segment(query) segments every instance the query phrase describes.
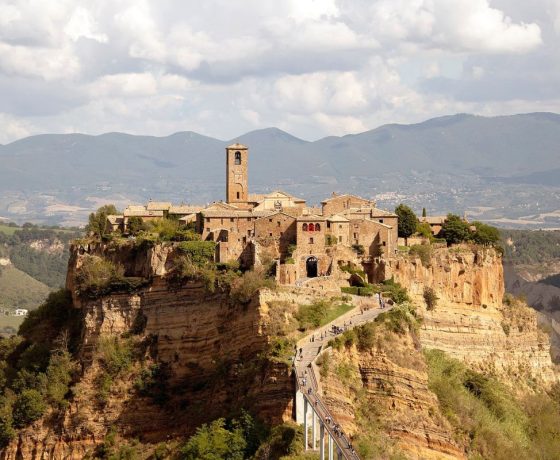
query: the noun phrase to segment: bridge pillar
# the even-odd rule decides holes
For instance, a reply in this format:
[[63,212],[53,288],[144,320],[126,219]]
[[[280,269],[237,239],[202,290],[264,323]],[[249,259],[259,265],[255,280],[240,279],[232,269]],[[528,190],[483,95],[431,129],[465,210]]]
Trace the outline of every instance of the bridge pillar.
[[328,435],[328,460],[334,460],[333,451],[333,440],[329,433]]
[[303,419],[304,431],[304,441],[305,451],[309,450],[308,449],[308,413],[307,415],[308,409],[308,401],[305,397],[304,400],[304,415]]
[[320,423],[320,435],[319,448],[320,460],[325,460],[325,429],[324,425],[321,420]]
[[316,427],[317,423],[317,415],[315,411],[316,410],[312,410],[312,450],[316,450],[317,442],[317,431]]

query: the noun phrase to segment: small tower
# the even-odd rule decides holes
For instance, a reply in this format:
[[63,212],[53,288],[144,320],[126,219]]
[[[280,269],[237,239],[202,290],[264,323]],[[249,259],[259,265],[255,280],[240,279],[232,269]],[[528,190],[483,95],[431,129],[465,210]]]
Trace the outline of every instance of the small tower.
[[248,151],[247,147],[238,143],[226,147],[226,203],[246,203],[248,200]]

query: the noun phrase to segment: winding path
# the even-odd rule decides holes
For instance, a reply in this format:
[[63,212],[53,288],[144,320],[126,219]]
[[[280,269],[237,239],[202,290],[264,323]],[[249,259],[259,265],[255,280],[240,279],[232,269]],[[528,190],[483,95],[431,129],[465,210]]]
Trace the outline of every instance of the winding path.
[[[297,345],[297,350],[294,363],[296,378],[296,406],[297,404],[297,391],[303,395],[304,413],[311,407],[314,426],[314,412],[319,419],[320,437],[319,446],[320,460],[325,458],[324,438],[325,430],[328,434],[328,458],[333,459],[333,441],[337,448],[338,457],[353,460],[360,459],[354,451],[349,440],[343,432],[321,399],[320,376],[315,372],[312,363],[327,346],[328,342],[337,335],[333,331],[333,325],[347,330],[374,320],[381,313],[392,308],[388,306],[385,310],[381,309],[378,302],[373,298],[353,296],[352,300],[356,307],[324,326],[315,330],[300,340]],[[306,451],[309,445],[306,432],[304,436]],[[315,449],[315,427],[314,427],[312,445]],[[307,416],[305,416],[304,426],[307,432]]]

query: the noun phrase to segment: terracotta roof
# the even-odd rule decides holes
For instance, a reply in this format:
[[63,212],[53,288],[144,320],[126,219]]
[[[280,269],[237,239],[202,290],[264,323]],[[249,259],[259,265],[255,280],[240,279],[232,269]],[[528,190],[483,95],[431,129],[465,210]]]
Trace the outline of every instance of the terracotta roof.
[[273,210],[267,211],[239,210],[241,209],[231,210],[224,209],[222,210],[203,210],[202,213],[204,217],[215,218],[223,218],[250,217],[255,218],[260,217],[267,216],[277,213]]
[[200,212],[203,208],[204,207],[199,206],[177,205],[172,205],[169,209],[169,213],[172,214],[188,214]]
[[124,210],[135,211],[146,211],[146,207],[143,205],[130,205]]
[[398,216],[394,213],[374,207],[375,208],[368,208],[368,211],[370,211],[372,217],[396,217]]
[[267,215],[263,215],[256,220],[266,218],[271,218],[279,214],[292,218],[292,219],[296,220],[296,217],[285,212],[281,211],[273,211],[273,212]]
[[335,214],[328,217],[326,219],[332,222],[348,222],[350,221],[346,218],[337,214]]
[[150,211],[145,209],[145,208],[141,210],[132,210],[128,208],[124,210],[124,217],[163,217],[163,210],[156,210]]
[[248,149],[248,147],[242,144],[238,143],[233,143],[226,148],[229,149]]
[[327,219],[323,216],[312,214],[308,214],[310,215],[303,215],[298,217],[297,220],[298,222],[303,221],[324,221]]
[[331,197],[321,202],[321,204],[324,204],[329,202],[333,200],[345,197],[351,197],[359,200],[369,202],[373,204],[374,200],[367,199],[353,194],[342,194],[340,195],[334,194]]
[[422,222],[426,222],[432,225],[443,224],[447,218],[446,216],[427,216],[425,217],[421,217],[420,220]]
[[149,201],[146,207],[147,210],[152,211],[162,210],[167,211],[171,208],[172,204],[171,202],[163,202]]

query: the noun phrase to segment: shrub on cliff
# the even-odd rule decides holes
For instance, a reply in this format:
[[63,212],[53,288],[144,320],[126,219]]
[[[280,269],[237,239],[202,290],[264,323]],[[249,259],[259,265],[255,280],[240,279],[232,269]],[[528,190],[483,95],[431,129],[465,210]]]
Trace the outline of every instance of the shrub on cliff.
[[44,398],[38,390],[32,389],[26,389],[21,392],[14,402],[12,415],[14,426],[18,428],[21,428],[40,418],[47,408]]
[[431,311],[434,310],[437,304],[438,298],[436,294],[435,290],[429,287],[425,287],[423,293],[423,297],[425,301],[427,308],[427,310]]
[[477,244],[495,246],[500,240],[500,235],[499,230],[495,227],[485,224],[481,222],[473,222],[473,224],[476,228],[476,230],[472,236],[473,241]]
[[293,458],[303,453],[304,436],[303,435],[303,427],[292,422],[288,422],[277,426],[272,429],[268,438],[261,445],[254,455],[254,460],[266,460],[286,458]]
[[413,245],[410,247],[409,254],[411,256],[417,256],[421,262],[424,267],[430,267],[431,261],[432,251],[432,247],[428,243],[424,245]]
[[469,228],[469,224],[463,220],[460,216],[452,214],[448,214],[446,219],[442,226],[439,236],[444,238],[448,245],[462,243],[471,239],[472,234]]
[[406,289],[392,279],[385,280],[382,285],[379,289],[383,292],[383,295],[393,300],[397,304],[405,302],[410,302],[410,298]]
[[254,269],[247,271],[240,277],[232,281],[230,292],[230,296],[233,301],[238,303],[245,304],[249,303],[255,294],[261,289],[273,289],[276,287],[276,283],[274,279],[268,277],[263,267],[255,267]]
[[437,395],[441,410],[454,428],[460,440],[466,444],[469,457],[476,458],[554,459],[560,457],[560,438],[557,433],[560,422],[560,406],[545,394],[532,394],[520,402],[513,392],[494,377],[472,371],[461,362],[447,356],[444,352],[437,350],[430,350],[425,352],[426,361],[428,365],[429,388]]
[[84,257],[82,265],[77,272],[75,282],[80,294],[85,294],[89,296],[96,296],[104,294],[110,286],[112,282],[118,281],[122,279],[124,274],[124,269],[121,265],[116,265],[110,261],[97,256],[88,256]]
[[225,419],[221,418],[214,421],[208,425],[205,424],[198,428],[195,433],[187,442],[181,450],[181,458],[185,460],[243,460],[245,450],[247,443],[243,436],[243,430],[239,427],[235,428],[230,432],[225,426]]
[[188,257],[194,264],[203,265],[214,260],[216,243],[211,241],[182,241],[177,247],[179,251]]

